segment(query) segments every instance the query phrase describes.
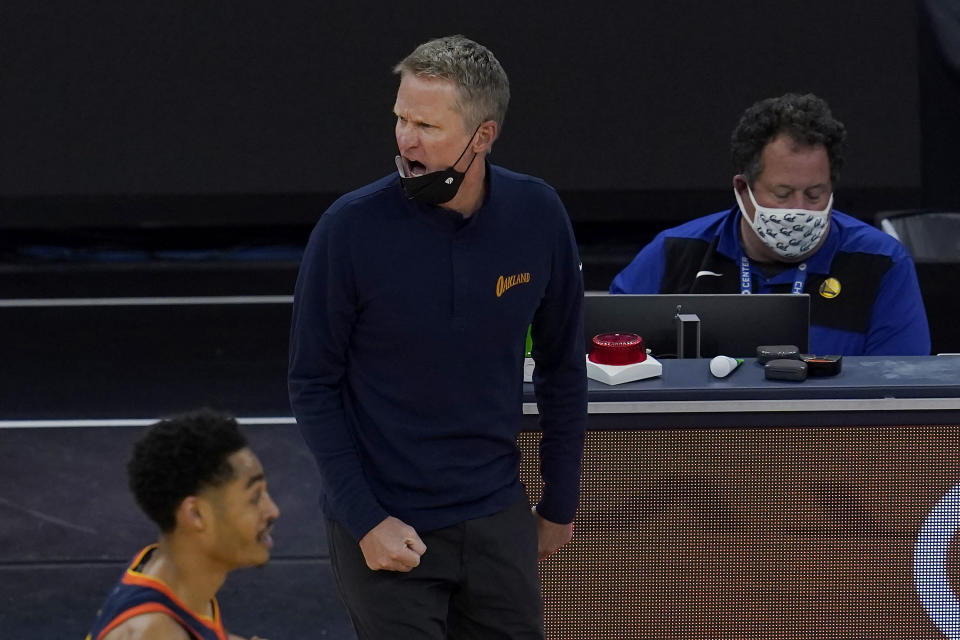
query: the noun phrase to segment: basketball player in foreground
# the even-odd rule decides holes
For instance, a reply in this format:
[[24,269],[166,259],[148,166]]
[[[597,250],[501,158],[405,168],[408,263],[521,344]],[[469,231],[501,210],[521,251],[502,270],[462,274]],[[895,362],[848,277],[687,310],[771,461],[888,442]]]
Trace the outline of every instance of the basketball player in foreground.
[[128,468],[129,485],[139,506],[160,528],[160,540],[140,551],[104,603],[86,640],[243,640],[225,631],[215,596],[230,570],[267,563],[272,545],[270,530],[280,512],[267,491],[264,471],[233,418],[205,410],[159,421],[136,443]]

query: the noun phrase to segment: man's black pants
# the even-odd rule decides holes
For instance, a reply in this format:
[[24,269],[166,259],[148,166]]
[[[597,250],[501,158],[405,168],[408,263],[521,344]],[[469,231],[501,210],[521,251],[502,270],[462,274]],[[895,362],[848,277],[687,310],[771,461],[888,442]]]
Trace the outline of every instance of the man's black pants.
[[537,568],[537,537],[535,520],[527,500],[523,499],[504,511],[430,532],[418,532],[427,547],[419,566],[409,572],[373,571],[367,567],[359,546],[340,524],[328,520],[327,525],[331,563],[338,588],[345,602],[360,640],[413,639],[436,640],[543,639],[542,607]]

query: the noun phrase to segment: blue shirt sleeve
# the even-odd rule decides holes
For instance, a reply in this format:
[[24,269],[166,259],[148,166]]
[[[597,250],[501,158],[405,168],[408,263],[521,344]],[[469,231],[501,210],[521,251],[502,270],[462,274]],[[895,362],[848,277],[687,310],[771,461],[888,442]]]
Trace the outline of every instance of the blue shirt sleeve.
[[894,263],[884,276],[872,308],[870,323],[862,355],[929,355],[931,348],[929,328],[915,267],[910,256],[903,249],[893,256]]
[[665,270],[664,235],[660,233],[638,253],[628,266],[623,269],[613,280],[610,286],[609,293],[614,294],[651,294],[660,293],[660,289]]

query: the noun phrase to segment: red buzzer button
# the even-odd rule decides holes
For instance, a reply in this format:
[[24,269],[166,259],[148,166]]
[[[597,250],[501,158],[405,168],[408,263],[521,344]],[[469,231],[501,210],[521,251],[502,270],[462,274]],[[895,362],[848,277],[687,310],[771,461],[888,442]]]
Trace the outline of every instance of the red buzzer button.
[[647,358],[642,339],[639,335],[630,333],[605,333],[593,336],[589,357],[589,360],[597,364],[612,365],[627,365],[642,362]]

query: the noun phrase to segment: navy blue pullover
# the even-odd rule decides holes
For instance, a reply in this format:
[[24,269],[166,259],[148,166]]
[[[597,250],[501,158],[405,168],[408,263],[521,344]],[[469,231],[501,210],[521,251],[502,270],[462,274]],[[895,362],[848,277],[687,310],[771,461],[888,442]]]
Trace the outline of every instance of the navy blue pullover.
[[297,282],[291,333],[289,383],[291,403],[305,441],[316,458],[322,479],[324,512],[359,539],[390,514],[423,532],[501,511],[522,496],[516,440],[522,417],[522,367],[527,326],[533,324],[535,370],[534,383],[543,434],[540,447],[541,473],[546,486],[537,512],[550,521],[565,523],[573,520],[579,496],[579,478],[586,417],[586,385],[582,317],[583,286],[577,249],[566,212],[555,191],[541,180],[489,165],[484,205],[465,221],[459,214],[407,200],[396,173],[342,197],[322,216],[309,239]]

